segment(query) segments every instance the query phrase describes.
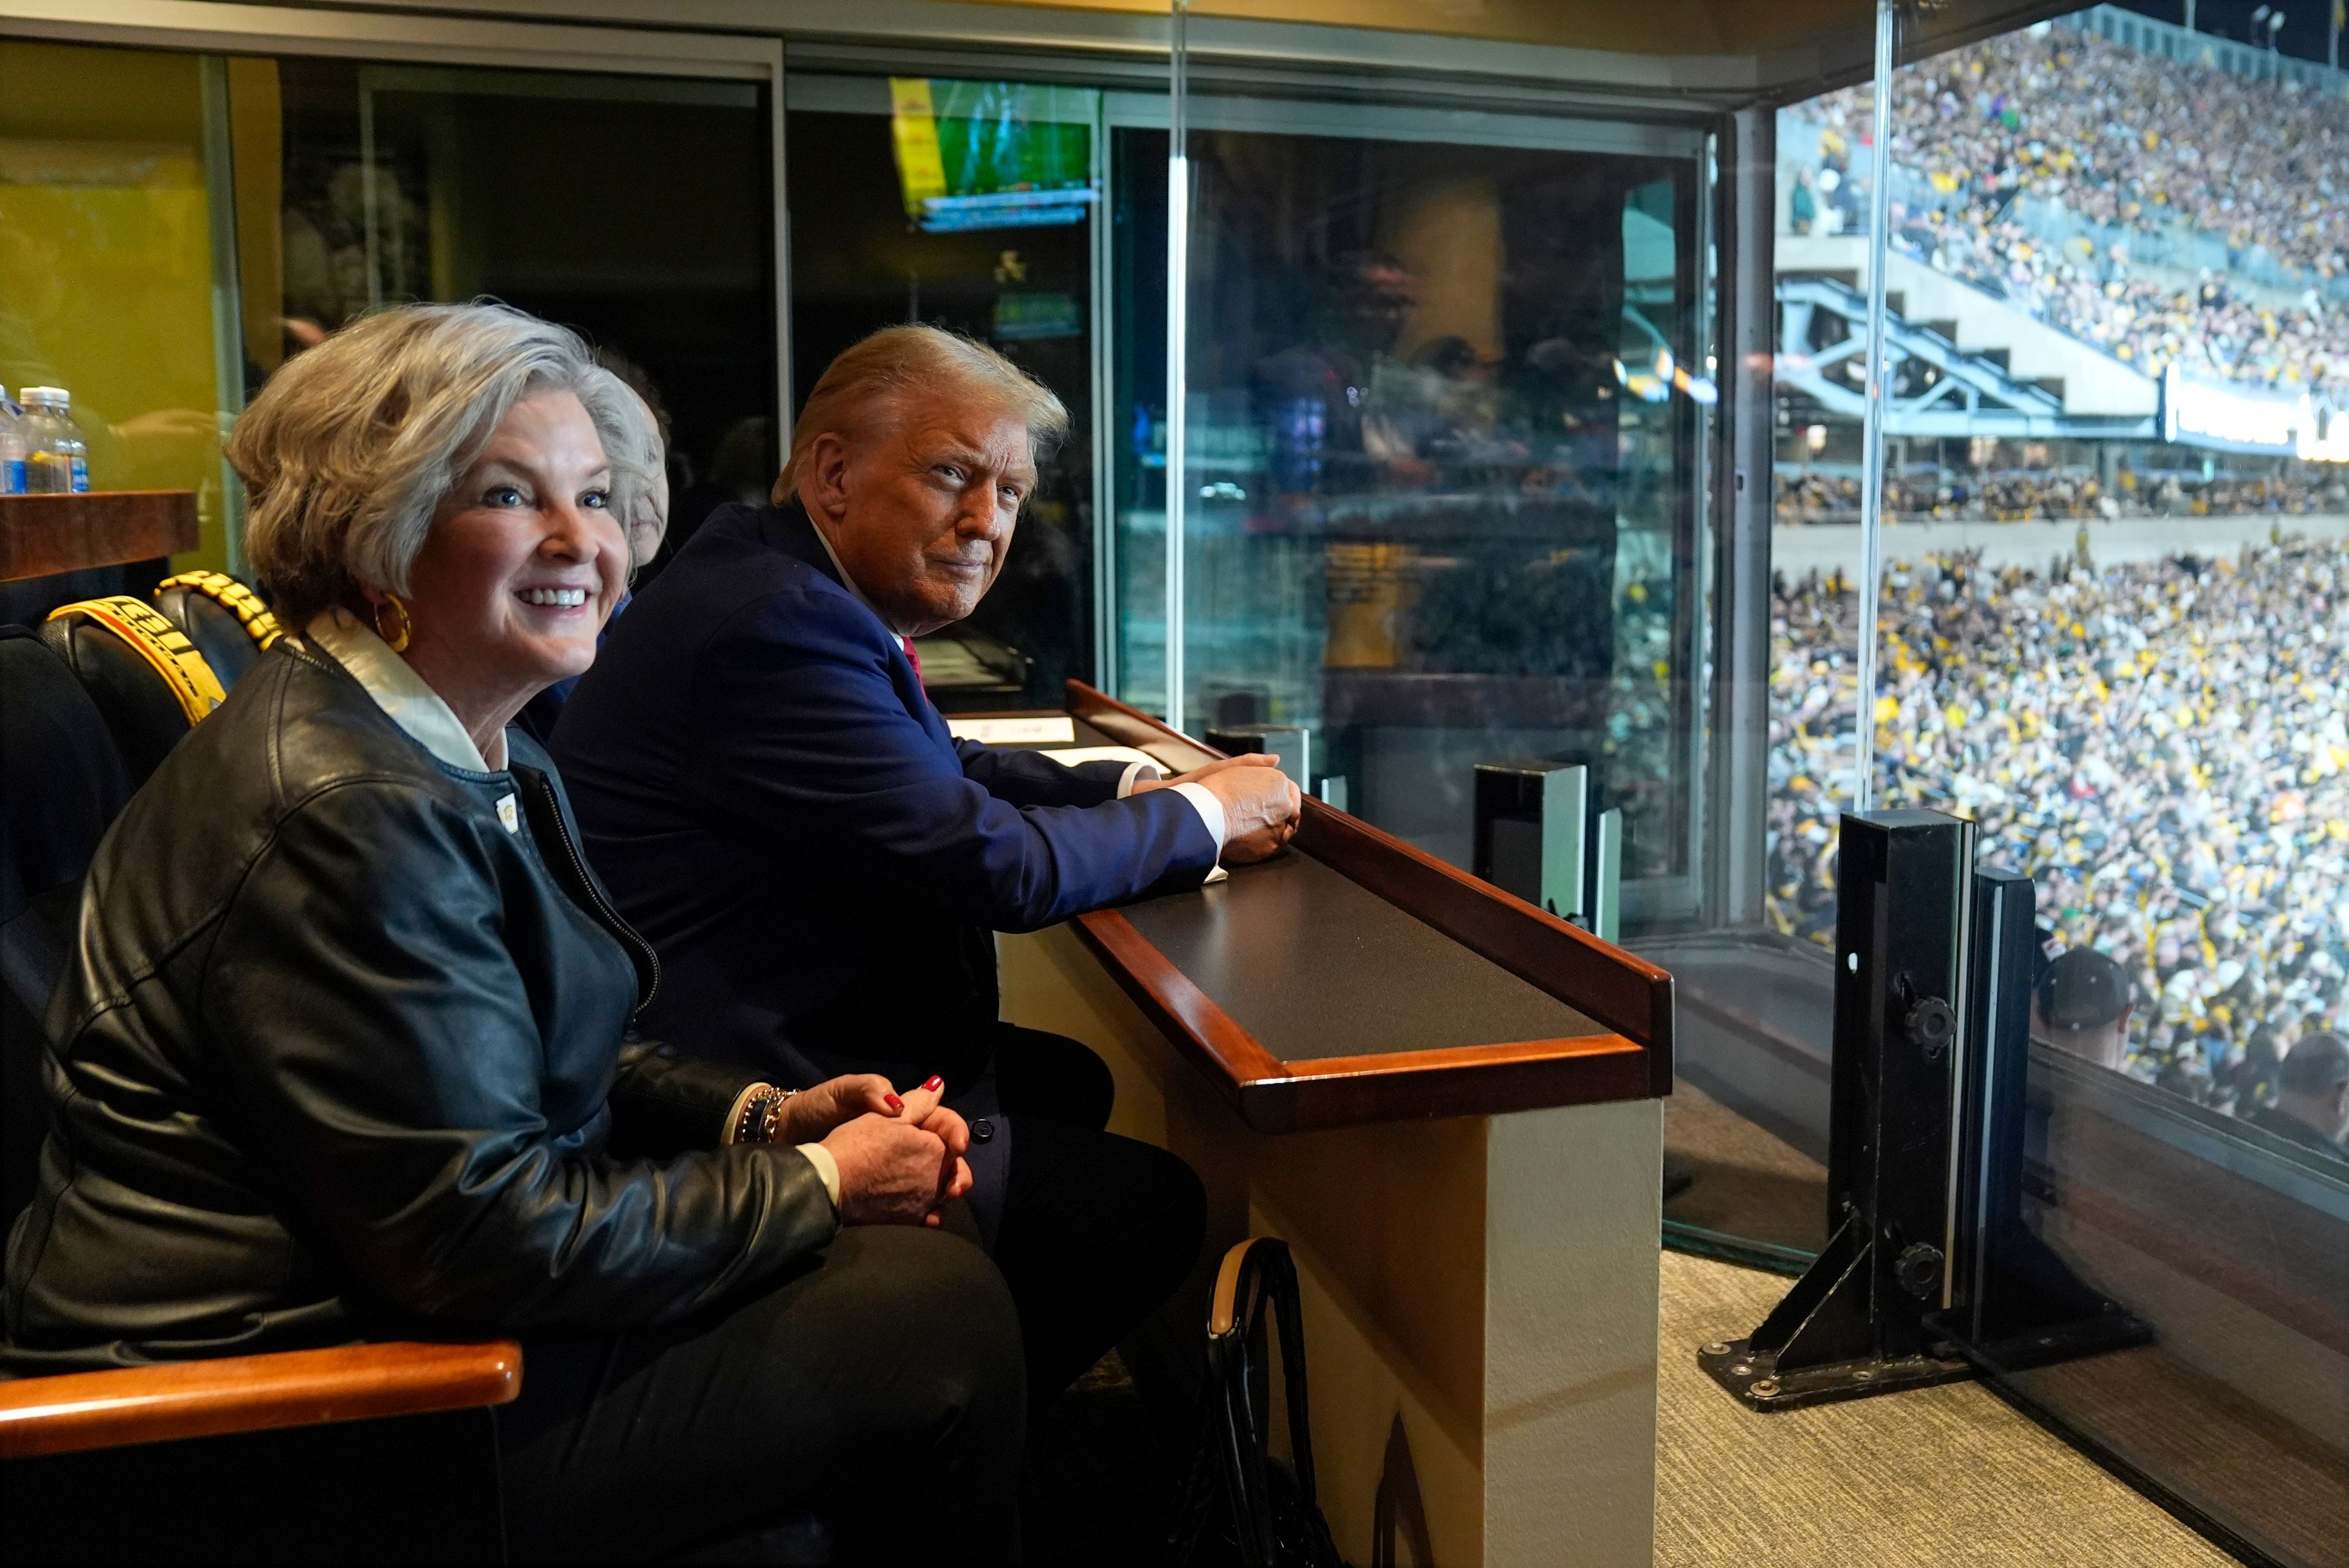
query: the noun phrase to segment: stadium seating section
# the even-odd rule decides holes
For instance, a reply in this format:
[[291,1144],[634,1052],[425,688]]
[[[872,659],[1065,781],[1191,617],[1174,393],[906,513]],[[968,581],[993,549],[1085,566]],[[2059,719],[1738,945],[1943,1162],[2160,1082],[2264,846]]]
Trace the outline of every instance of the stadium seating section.
[[[1898,196],[1892,242],[1944,272],[1975,284],[2154,376],[2174,361],[2199,377],[2349,399],[2349,300],[2336,287],[2349,269],[2349,200],[2322,181],[2349,158],[2349,101],[2149,55],[2075,28],[2056,26],[2007,34],[1908,67],[1895,76],[1891,151]],[[1795,112],[1816,122],[1820,150],[1814,225],[1857,231],[1873,125],[1871,88],[1865,84],[1816,98]],[[2180,229],[2220,241],[2230,262],[2228,276],[2146,266],[2146,239]],[[2054,242],[2015,215],[2020,197],[2056,201],[2095,233],[2123,235],[2099,245],[2085,234]],[[2261,288],[2230,281],[2238,264],[2257,256],[2273,264],[2282,285]]]

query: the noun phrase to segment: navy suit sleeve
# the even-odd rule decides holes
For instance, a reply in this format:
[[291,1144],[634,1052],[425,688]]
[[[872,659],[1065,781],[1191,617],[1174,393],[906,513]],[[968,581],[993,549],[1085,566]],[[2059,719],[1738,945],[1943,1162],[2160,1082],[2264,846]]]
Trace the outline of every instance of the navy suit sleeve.
[[738,611],[705,647],[694,675],[692,727],[700,749],[691,785],[713,813],[750,837],[956,919],[1009,932],[1034,929],[1153,892],[1195,886],[1216,861],[1217,847],[1192,804],[1172,791],[1152,791],[1118,801],[1094,785],[1095,804],[1013,805],[966,774],[962,758],[910,713],[891,668],[894,648],[871,614],[843,594],[815,587],[787,589]]
[[964,774],[997,797],[1016,806],[1094,805],[1115,799],[1125,765],[1096,760],[1072,769],[1039,751],[991,748],[971,740],[958,739],[954,743]]

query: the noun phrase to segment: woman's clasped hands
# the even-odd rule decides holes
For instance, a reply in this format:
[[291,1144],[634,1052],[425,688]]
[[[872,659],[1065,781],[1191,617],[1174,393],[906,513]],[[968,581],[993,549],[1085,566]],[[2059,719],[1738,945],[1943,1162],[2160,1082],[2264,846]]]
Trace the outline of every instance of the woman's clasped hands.
[[942,1206],[968,1192],[973,1181],[967,1159],[971,1139],[962,1115],[942,1105],[945,1085],[936,1076],[900,1098],[887,1078],[873,1073],[833,1078],[792,1097],[786,1106],[781,1140],[794,1143],[819,1142],[834,1159],[840,1176],[839,1212],[843,1224],[940,1225]]

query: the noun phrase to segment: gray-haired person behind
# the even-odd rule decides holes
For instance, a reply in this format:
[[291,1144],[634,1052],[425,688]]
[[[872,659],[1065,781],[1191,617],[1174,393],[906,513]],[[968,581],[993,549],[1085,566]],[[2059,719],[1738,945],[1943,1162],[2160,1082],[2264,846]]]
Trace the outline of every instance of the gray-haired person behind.
[[1024,1410],[1019,1331],[1000,1276],[977,1249],[932,1226],[968,1183],[968,1129],[929,1092],[897,1096],[877,1077],[836,1078],[791,1096],[629,1038],[659,968],[583,861],[562,783],[543,752],[507,721],[543,685],[585,668],[627,573],[626,511],[645,477],[612,457],[647,449],[643,409],[570,332],[497,305],[409,306],[367,317],[286,365],[242,418],[229,450],[251,493],[248,549],[295,636],[281,641],[157,771],[111,830],[88,874],[78,944],[51,1015],[53,1121],[36,1201],[9,1239],[3,1364],[18,1373],[254,1352],[391,1336],[519,1335],[526,1343],[523,1393],[498,1414],[511,1542],[526,1559],[656,1558],[706,1547],[743,1557],[778,1520],[818,1509],[861,1559],[1008,1556]]

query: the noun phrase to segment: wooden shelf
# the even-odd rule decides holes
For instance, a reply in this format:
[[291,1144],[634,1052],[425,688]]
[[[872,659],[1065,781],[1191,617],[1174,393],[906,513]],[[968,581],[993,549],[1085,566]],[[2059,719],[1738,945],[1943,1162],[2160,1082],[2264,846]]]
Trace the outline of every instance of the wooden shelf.
[[200,536],[195,494],[184,490],[0,497],[0,583],[163,557],[197,548]]

